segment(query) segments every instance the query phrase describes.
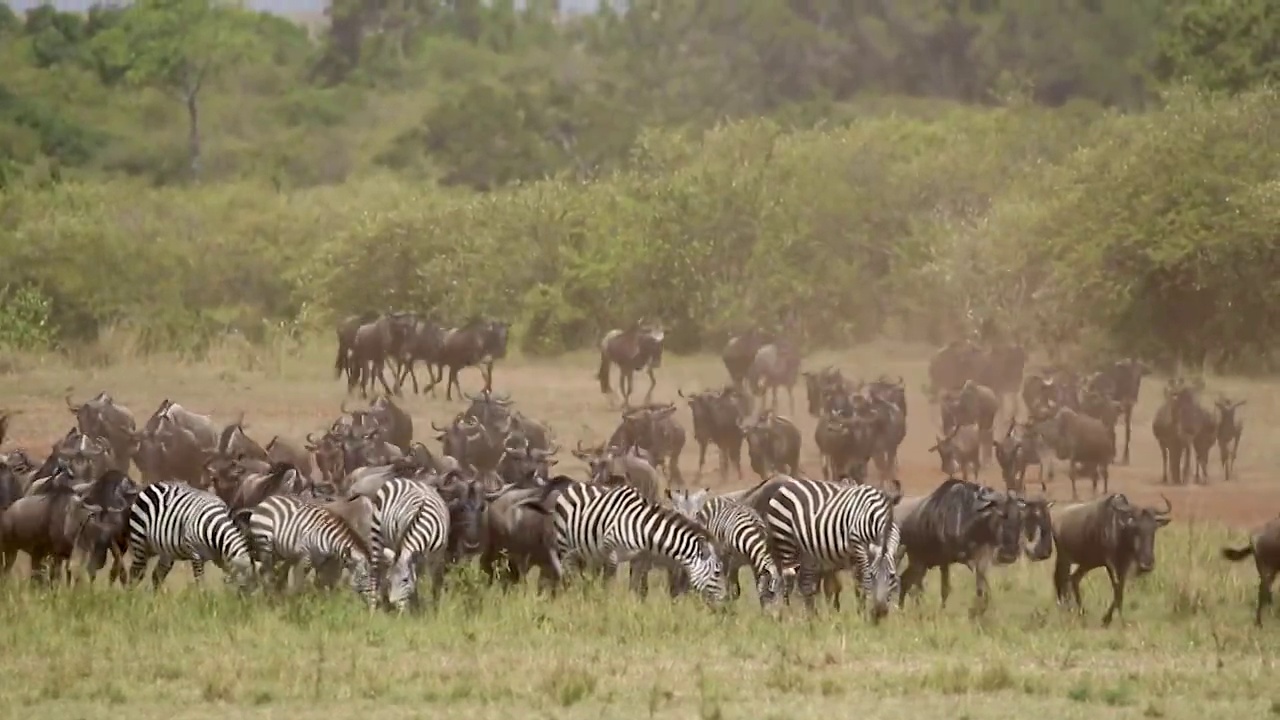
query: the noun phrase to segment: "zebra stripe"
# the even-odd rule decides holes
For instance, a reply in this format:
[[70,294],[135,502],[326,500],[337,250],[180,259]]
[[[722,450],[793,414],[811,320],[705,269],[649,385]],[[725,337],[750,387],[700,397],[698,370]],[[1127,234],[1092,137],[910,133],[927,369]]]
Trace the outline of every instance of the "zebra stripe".
[[678,565],[686,572],[693,587],[711,601],[722,602],[726,594],[722,565],[709,534],[695,523],[676,512],[647,501],[630,485],[603,487],[599,485],[560,480],[554,484],[561,489],[554,508],[555,553],[552,561],[559,571],[563,559],[589,561],[603,561],[611,575],[619,563],[628,561],[643,553],[659,555]]
[[432,573],[432,602],[438,600],[443,581],[450,524],[449,508],[436,488],[408,478],[395,477],[384,482],[375,495],[371,531],[371,549],[374,565],[367,592],[370,597],[376,597],[374,586],[378,578],[386,574],[388,602],[398,609],[404,609],[407,604],[417,602],[417,577],[421,567],[428,564]]
[[179,482],[159,482],[147,486],[140,491],[129,511],[129,549],[133,558],[128,579],[132,583],[140,579],[151,557],[159,556],[152,578],[156,587],[162,584],[176,560],[191,561],[196,582],[203,578],[205,562],[212,561],[227,573],[242,591],[251,589],[254,579],[254,570],[247,540],[233,520],[227,504],[215,495]]
[[[247,512],[252,544],[260,567],[265,574],[274,577],[278,589],[283,589],[292,568],[296,567],[296,578],[301,579],[308,568],[317,568],[335,559],[351,571],[353,589],[358,593],[367,594],[370,583],[370,545],[339,516],[326,508],[294,497],[277,495],[269,497]],[[376,599],[367,595],[371,603]]]
[[895,558],[899,537],[897,525],[893,522],[892,503],[887,494],[869,485],[848,485],[808,479],[786,478],[767,499],[764,518],[773,536],[778,565],[783,568],[798,566],[797,583],[808,607],[812,611],[820,573],[842,569],[852,563],[858,574],[865,596],[873,598],[873,616],[879,618],[885,614],[898,582]]
[[725,574],[737,593],[737,576],[739,568],[745,564],[751,566],[757,585],[757,593],[762,606],[767,607],[777,602],[781,598],[782,576],[769,545],[768,529],[760,515],[750,508],[729,498],[716,496],[708,499],[702,507],[695,519],[704,526],[716,541],[721,550],[725,566]]

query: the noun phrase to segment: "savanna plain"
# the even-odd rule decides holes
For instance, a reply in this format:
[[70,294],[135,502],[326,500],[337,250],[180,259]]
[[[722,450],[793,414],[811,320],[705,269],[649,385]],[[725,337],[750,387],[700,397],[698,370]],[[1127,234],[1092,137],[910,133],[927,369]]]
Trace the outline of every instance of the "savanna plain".
[[[1225,484],[1215,462],[1208,486],[1164,487],[1150,427],[1164,378],[1147,377],[1134,417],[1133,463],[1113,469],[1112,489],[1149,505],[1163,492],[1174,505],[1174,523],[1158,534],[1156,571],[1130,584],[1124,619],[1106,630],[1098,622],[1110,592],[1102,570],[1085,579],[1085,617],[1054,607],[1050,561],[996,569],[993,604],[982,620],[968,618],[973,578],[961,568],[949,607],[939,607],[936,574],[927,580],[924,598],[873,627],[852,606],[808,620],[798,605],[770,620],[748,596],[718,615],[691,597],[671,602],[659,580],[647,601],[630,596],[622,580],[607,588],[579,586],[554,601],[536,596],[532,584],[507,594],[487,587],[474,567],[455,570],[438,609],[416,616],[371,615],[353,595],[238,598],[215,581],[203,589],[190,587],[190,571],[181,565],[159,593],[98,585],[44,590],[12,577],[0,587],[0,716],[33,718],[255,718],[436,717],[673,718],[946,717],[950,718],[1101,717],[1197,718],[1279,715],[1275,613],[1260,630],[1251,623],[1257,576],[1250,562],[1233,565],[1219,558],[1221,545],[1244,545],[1249,529],[1280,509],[1280,493],[1266,470],[1277,462],[1272,423],[1280,419],[1280,393],[1272,384],[1245,379],[1209,378],[1209,389],[1249,400],[1236,478]],[[244,412],[249,433],[263,443],[276,433],[297,440],[335,418],[346,387],[332,378],[332,339],[271,348],[230,345],[198,363],[152,357],[97,368],[77,368],[53,359],[25,359],[0,378],[0,396],[15,415],[8,444],[41,450],[73,422],[62,398],[108,391],[143,417],[165,396],[228,423]],[[593,354],[577,353],[553,360],[507,359],[496,366],[495,390],[509,393],[522,411],[548,422],[562,446],[601,441],[618,421],[616,404],[598,391]],[[921,394],[929,348],[875,341],[844,352],[823,352],[804,359],[807,368],[836,364],[849,376],[903,375],[909,391],[909,431],[900,457],[904,492],[926,493],[942,478],[929,448],[937,431],[936,411]],[[672,355],[659,371],[654,401],[679,401],[678,392],[721,385],[726,375],[718,357]],[[430,421],[444,424],[463,407],[440,398],[406,397],[418,440],[431,440]],[[680,463],[688,482],[719,488],[753,485],[754,477],[719,479],[714,448],[705,473],[696,479],[696,447],[690,438]],[[783,392],[779,410],[799,423],[805,436],[804,471],[817,476],[819,467],[801,386],[792,411]],[[1071,497],[1061,473],[1047,491],[1057,501]],[[580,463],[565,451],[557,469],[580,475]],[[478,391],[479,373],[465,370],[463,388]],[[982,479],[999,486],[998,468],[987,467]],[[682,402],[681,424],[692,425]]]

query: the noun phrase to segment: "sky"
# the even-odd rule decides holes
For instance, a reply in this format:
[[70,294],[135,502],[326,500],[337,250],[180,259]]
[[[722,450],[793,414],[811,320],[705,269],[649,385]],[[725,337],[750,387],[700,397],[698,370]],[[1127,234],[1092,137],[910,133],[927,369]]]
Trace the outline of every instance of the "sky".
[[[245,5],[250,9],[281,14],[322,13],[330,0],[245,0]],[[57,10],[84,12],[94,5],[105,4],[128,4],[121,0],[1,0],[19,12],[43,4],[52,4]],[[573,13],[586,12],[594,12],[598,5],[598,0],[560,0],[560,5],[563,12]],[[516,0],[516,7],[523,5],[520,0]]]

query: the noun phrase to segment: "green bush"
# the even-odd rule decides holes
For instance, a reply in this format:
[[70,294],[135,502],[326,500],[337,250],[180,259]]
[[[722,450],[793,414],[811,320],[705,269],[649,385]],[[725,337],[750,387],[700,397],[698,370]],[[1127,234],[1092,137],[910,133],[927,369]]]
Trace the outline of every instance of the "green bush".
[[982,318],[995,318],[1029,341],[1140,355],[1160,361],[1255,363],[1268,359],[1280,316],[1267,310],[1280,298],[1280,244],[1276,233],[1280,188],[1270,164],[1280,142],[1275,92],[1261,91],[1229,99],[1177,92],[1162,110],[1140,115],[1103,114],[1091,106],[949,109],[911,116],[856,117],[838,127],[789,132],[766,119],[728,124],[696,136],[673,132],[641,132],[627,169],[593,182],[553,178],[483,195],[375,176],[337,186],[287,191],[250,184],[159,190],[121,184],[65,184],[50,190],[19,189],[0,198],[0,284],[33,289],[49,300],[49,322],[64,342],[92,338],[103,326],[126,322],[145,333],[148,347],[191,347],[232,326],[325,325],[349,313],[394,307],[427,311],[450,323],[480,312],[512,320],[525,352],[550,353],[593,344],[606,330],[642,316],[663,320],[673,352],[715,345],[736,328],[800,311],[810,346],[847,343],[883,333],[938,342]]

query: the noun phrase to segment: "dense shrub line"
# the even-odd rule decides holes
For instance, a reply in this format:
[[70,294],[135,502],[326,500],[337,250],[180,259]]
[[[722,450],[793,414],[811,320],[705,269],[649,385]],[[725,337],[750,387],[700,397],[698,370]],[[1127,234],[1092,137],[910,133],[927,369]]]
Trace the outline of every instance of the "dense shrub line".
[[1211,359],[1250,363],[1267,358],[1280,314],[1268,311],[1280,297],[1280,183],[1273,174],[1280,137],[1276,92],[1262,91],[1227,99],[1187,91],[1172,94],[1158,112],[1106,115],[1087,108],[961,108],[927,118],[876,117],[811,131],[785,132],[767,119],[724,125],[695,138],[671,132],[643,133],[634,148],[631,169],[591,183],[556,178],[482,196],[381,178],[291,193],[252,184],[157,190],[114,183],[10,192],[0,198],[0,285],[28,299],[0,327],[32,322],[32,308],[45,308],[52,334],[6,330],[0,337],[83,341],[111,324],[135,326],[150,348],[193,347],[231,326],[253,336],[266,329],[319,327],[348,312],[395,307],[433,311],[446,321],[481,312],[510,318],[525,351],[553,352],[593,343],[604,330],[641,315],[663,319],[674,351],[715,344],[734,328],[799,309],[811,344],[841,344],[881,333],[938,341],[970,319],[996,318],[1030,340],[1062,346],[1075,342],[1164,361]]

